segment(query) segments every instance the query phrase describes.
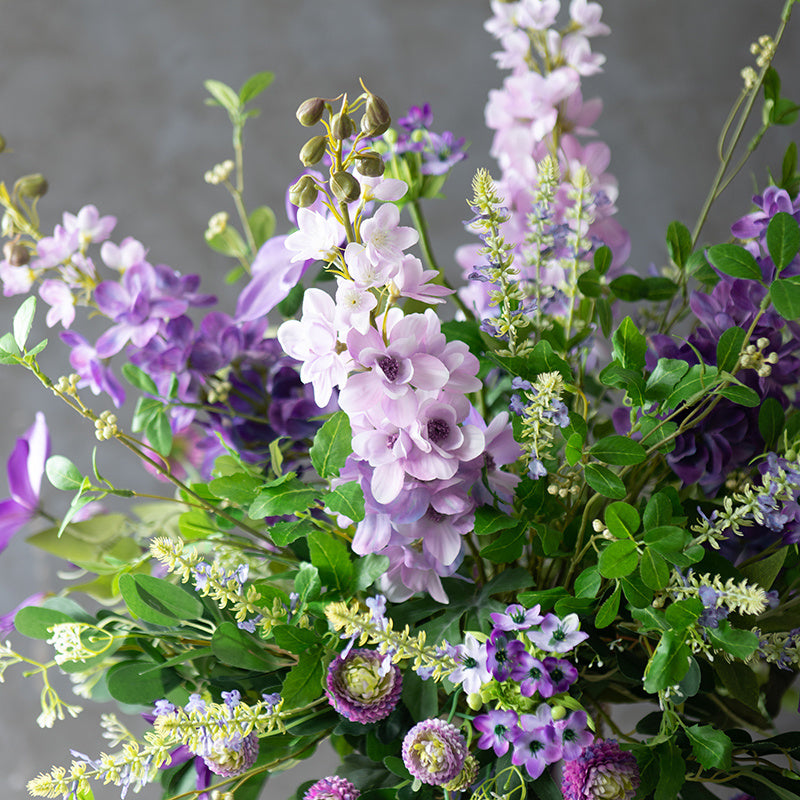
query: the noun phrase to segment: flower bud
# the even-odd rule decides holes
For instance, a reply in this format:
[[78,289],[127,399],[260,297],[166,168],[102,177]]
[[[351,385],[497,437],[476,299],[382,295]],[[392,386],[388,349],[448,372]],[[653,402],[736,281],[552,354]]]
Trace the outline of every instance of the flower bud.
[[366,110],[364,115],[361,120],[361,128],[363,132],[370,136],[377,136],[382,134],[390,127],[391,119],[389,108],[385,101],[376,95],[369,94],[366,104]]
[[321,120],[325,109],[325,102],[322,98],[317,97],[310,98],[301,103],[296,112],[296,117],[302,126],[309,127],[313,126]]
[[22,196],[30,198],[37,198],[42,196],[48,191],[48,183],[42,174],[37,173],[23,176],[16,181],[13,191]]
[[326,149],[327,137],[320,135],[311,138],[305,144],[300,151],[299,158],[303,165],[307,167],[318,163],[324,156]]
[[564,706],[560,705],[556,705],[551,708],[552,714],[552,719],[556,721],[562,719],[567,716],[567,710]]
[[361,187],[357,179],[352,175],[345,171],[340,171],[335,173],[331,176],[330,183],[331,191],[338,200],[348,203],[355,201],[360,197],[361,191]]
[[3,248],[3,252],[5,259],[11,266],[18,267],[23,266],[29,262],[30,258],[30,254],[27,248],[18,242],[6,242]]
[[316,199],[319,189],[316,183],[312,177],[308,175],[304,175],[299,178],[297,182],[290,187],[289,192],[289,199],[292,204],[301,208],[306,208],[313,204]]
[[467,697],[467,703],[470,708],[474,711],[478,711],[483,705],[483,699],[480,693],[470,693]]
[[368,150],[359,154],[356,159],[356,168],[360,174],[369,177],[378,177],[383,174],[385,167],[383,160],[379,154],[372,150]]
[[331,133],[334,138],[339,140],[343,140],[352,136],[355,131],[355,127],[351,117],[345,113],[340,112],[334,116],[331,122]]

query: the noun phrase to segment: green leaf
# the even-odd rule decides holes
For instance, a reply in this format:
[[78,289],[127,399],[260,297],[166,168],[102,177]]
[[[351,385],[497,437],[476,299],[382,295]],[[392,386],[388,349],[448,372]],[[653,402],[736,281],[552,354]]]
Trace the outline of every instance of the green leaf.
[[223,255],[235,258],[246,258],[248,249],[239,231],[232,224],[227,224],[225,228],[218,232],[213,232],[208,229],[205,233],[205,240],[208,246],[213,250]]
[[203,607],[200,599],[185,589],[162,579],[147,575],[135,575],[127,573],[120,576],[119,581],[120,593],[133,617],[155,625],[170,627],[178,620],[195,620],[202,617]]
[[770,285],[769,292],[771,302],[778,313],[788,321],[793,321],[800,318],[800,276],[794,276],[789,278],[777,279]]
[[593,264],[595,269],[602,275],[608,272],[613,260],[613,256],[612,252],[608,246],[603,245],[595,251],[593,258]]
[[590,566],[581,572],[575,580],[574,589],[576,598],[595,598],[602,582],[602,579],[596,566]]
[[769,396],[762,401],[758,417],[758,428],[768,450],[773,450],[777,443],[785,423],[785,414],[783,408],[778,400],[775,397]]
[[707,249],[706,254],[709,262],[721,272],[735,278],[747,279],[762,282],[762,276],[761,269],[753,256],[744,248],[738,245],[726,243],[712,246]]
[[565,459],[570,466],[574,466],[582,457],[582,450],[584,439],[579,433],[573,432],[568,438],[565,444],[564,455]]
[[781,81],[778,72],[774,68],[770,66],[765,73],[763,83],[763,87],[765,99],[775,102],[780,98]]
[[32,327],[35,314],[37,301],[35,297],[31,296],[24,301],[14,315],[13,320],[13,336],[16,344],[20,351],[23,351]]
[[323,584],[343,594],[349,589],[353,574],[353,566],[349,558],[349,550],[343,541],[324,531],[314,531],[308,535],[307,539],[311,562],[319,571],[319,575]]
[[679,359],[659,358],[655,368],[648,378],[645,387],[645,395],[647,399],[660,400],[666,398],[676,385],[689,369],[689,364]]
[[18,359],[20,352],[12,333],[5,333],[0,339],[0,363],[9,364],[18,363]]
[[[646,531],[662,526],[666,525],[672,520],[672,506],[670,501],[664,492],[658,492],[651,497],[646,504],[643,516],[643,524]],[[644,540],[648,541],[646,535]]]
[[648,587],[654,590],[661,590],[668,584],[670,576],[670,569],[662,556],[651,548],[646,548],[642,554],[641,561],[639,566],[641,578],[644,584]]
[[717,367],[719,371],[733,372],[737,365],[739,356],[746,339],[746,333],[741,327],[733,326],[724,330],[718,341],[716,350],[717,360]]
[[614,279],[609,283],[609,287],[615,296],[623,301],[632,302],[643,299],[647,296],[647,288],[644,280],[636,274],[623,274]]
[[160,412],[152,417],[145,426],[145,434],[150,445],[162,456],[167,457],[171,453],[173,440],[173,435],[169,419],[166,412],[166,407],[162,406]]
[[647,343],[643,334],[639,332],[631,318],[626,316],[612,335],[613,353],[613,358],[619,361],[623,368],[641,372],[645,367],[645,356],[647,349]]
[[600,326],[603,336],[607,338],[610,335],[613,322],[613,315],[609,299],[601,297],[597,299],[595,308],[597,320]]
[[34,606],[26,606],[19,610],[14,617],[14,626],[20,634],[29,638],[45,640],[52,636],[48,628],[58,624],[74,622],[73,617],[62,611]]
[[635,570],[639,562],[639,555],[636,542],[628,539],[611,542],[601,552],[598,559],[598,567],[600,574],[607,578],[618,578],[628,575]]
[[207,513],[199,509],[194,509],[180,515],[178,522],[180,535],[185,539],[190,540],[204,539],[209,537],[217,532],[217,528],[211,521]]
[[220,105],[228,111],[231,116],[235,116],[239,110],[240,104],[239,97],[233,89],[220,81],[209,79],[204,82],[204,87]]
[[732,742],[726,734],[710,725],[696,725],[684,729],[691,743],[693,752],[698,761],[704,768],[709,769],[715,768],[725,770],[731,768],[732,758]]
[[626,598],[633,608],[643,608],[651,605],[653,598],[653,593],[641,580],[634,572],[628,576],[620,578],[619,581]]
[[789,547],[784,547],[767,557],[748,564],[739,568],[743,577],[767,591],[769,591],[778,575],[779,575],[789,551]]
[[296,519],[292,520],[278,522],[269,528],[268,534],[274,543],[280,547],[284,547],[296,540],[304,537],[315,528],[312,525],[301,520]]
[[672,602],[666,609],[665,616],[667,623],[676,631],[681,631],[693,626],[703,611],[703,603],[697,598],[689,598]]
[[158,395],[158,390],[156,385],[152,378],[139,367],[129,362],[122,365],[121,371],[126,380],[133,386],[147,393],[154,395]]
[[300,655],[311,649],[318,647],[320,641],[320,637],[315,631],[296,627],[289,625],[280,625],[273,628],[272,633],[275,640],[279,647],[292,653]]
[[717,371],[716,367],[703,364],[697,364],[691,366],[688,372],[679,382],[663,403],[664,408],[675,409],[680,402],[692,401],[706,394],[717,379]]
[[643,685],[645,690],[650,693],[654,693],[679,683],[689,670],[690,664],[691,650],[685,643],[685,635],[668,630],[663,633],[654,653],[647,666]]
[[599,494],[612,499],[620,499],[624,498],[627,492],[624,483],[617,475],[607,468],[601,465],[595,464],[590,464],[585,467],[584,473],[587,484],[595,491]]
[[309,451],[313,466],[319,475],[324,478],[337,476],[347,457],[352,451],[352,431],[346,412],[340,411],[332,415],[319,430]]
[[619,539],[630,538],[636,533],[640,525],[641,520],[638,512],[634,507],[626,503],[620,502],[612,502],[606,509],[604,518],[606,527],[608,528],[612,535]]
[[674,221],[669,224],[667,230],[666,239],[669,256],[673,263],[680,268],[685,267],[688,258],[691,253],[692,247],[692,239],[691,234],[687,227],[682,223],[678,221]]
[[499,533],[495,540],[481,548],[480,555],[494,563],[506,563],[514,561],[520,557],[527,540],[526,535],[527,525],[519,522],[515,527]]
[[474,531],[477,536],[482,536],[494,533],[518,525],[518,520],[505,513],[500,512],[490,506],[481,506],[476,510],[475,515]]
[[640,443],[622,435],[613,434],[603,438],[590,448],[589,454],[601,462],[614,465],[627,465],[638,464],[646,458],[646,450]]
[[544,372],[549,372],[558,371],[567,383],[572,382],[573,377],[569,364],[562,358],[555,353],[550,343],[545,340],[540,340],[535,346],[528,360],[532,371],[534,375]]
[[267,240],[273,236],[276,224],[276,218],[274,212],[268,206],[260,206],[253,210],[248,217],[248,223],[257,248],[260,248]]
[[775,214],[768,224],[766,236],[767,246],[771,257],[776,267],[779,272],[791,263],[800,249],[800,227],[791,214],[782,211]]
[[314,651],[303,658],[290,670],[285,679],[280,694],[288,708],[294,708],[306,705],[316,700],[323,694],[323,677],[325,673],[325,665],[317,651]]
[[678,747],[671,741],[661,743],[658,747],[659,767],[658,781],[652,800],[675,800],[678,792],[685,781],[686,770],[684,760]]
[[318,491],[294,477],[293,473],[288,473],[289,478],[273,485],[264,486],[247,513],[251,519],[259,519],[270,516],[279,516],[307,510],[314,502],[318,495]]
[[731,627],[729,620],[720,620],[717,628],[707,628],[706,632],[710,641],[715,648],[723,650],[738,659],[745,660],[758,648],[759,642],[758,636],[754,632]]
[[248,102],[253,99],[266,89],[274,80],[274,73],[267,71],[262,71],[249,77],[242,86],[238,95],[239,103],[243,106]]
[[253,502],[264,482],[256,476],[241,472],[222,476],[211,480],[208,484],[208,489],[215,497],[227,500],[237,506],[246,506]]
[[713,665],[715,671],[732,696],[751,708],[757,708],[759,701],[759,689],[758,680],[751,667],[740,662],[730,662],[723,658],[715,658]]
[[215,657],[224,664],[241,669],[252,671],[267,672],[280,666],[281,662],[269,653],[265,651],[257,638],[243,630],[239,629],[235,622],[225,621],[218,625],[212,637],[211,646]]
[[359,522],[365,518],[365,501],[363,491],[358,481],[351,481],[339,486],[324,498],[325,507],[335,513],[342,514],[354,522]]
[[776,101],[770,110],[769,119],[771,124],[784,125],[794,124],[798,118],[800,110],[800,106],[794,103],[787,98],[782,97]]
[[48,457],[45,467],[45,472],[50,483],[56,488],[65,491],[75,491],[79,489],[83,482],[83,477],[79,470],[68,458],[58,455]]
[[646,299],[653,302],[659,302],[672,298],[677,292],[679,287],[675,282],[665,277],[649,277],[644,279],[646,295]]
[[355,560],[354,565],[354,587],[356,591],[364,591],[370,586],[382,575],[387,572],[390,563],[387,556],[374,553],[370,553]]
[[108,690],[112,697],[119,702],[136,706],[145,706],[152,707],[155,701],[166,697],[172,689],[176,688],[180,683],[180,677],[171,669],[164,669],[153,671],[154,661],[126,661],[109,667],[106,678]]
[[720,394],[724,397],[739,405],[747,407],[754,408],[760,405],[761,399],[757,392],[749,387],[742,385],[733,384],[720,390]]
[[595,619],[595,627],[599,629],[604,628],[612,623],[617,615],[620,603],[621,591],[619,583],[612,594],[602,603],[597,612]]

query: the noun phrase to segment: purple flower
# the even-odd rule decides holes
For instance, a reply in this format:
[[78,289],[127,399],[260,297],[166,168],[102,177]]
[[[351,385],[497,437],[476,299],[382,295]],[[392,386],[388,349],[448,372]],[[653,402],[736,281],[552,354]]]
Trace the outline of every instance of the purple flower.
[[405,736],[402,746],[402,757],[405,766],[415,778],[426,784],[442,785],[454,779],[461,771],[468,753],[465,738],[454,725],[438,719],[427,719],[414,726]]
[[[562,775],[562,792],[565,800],[630,800],[635,794],[640,782],[639,770],[634,756],[629,752],[620,750],[615,739],[600,740],[584,748],[578,757],[564,764]],[[748,796],[740,795],[742,799]]]
[[455,659],[460,666],[450,674],[449,679],[453,684],[462,684],[466,693],[478,693],[483,684],[490,682],[492,676],[487,666],[487,654],[485,646],[481,643],[471,634],[467,633],[464,638],[464,643],[457,645]]
[[303,800],[357,800],[361,792],[352,783],[345,779],[337,776],[329,776],[314,783],[305,793]]
[[402,676],[399,666],[389,663],[390,657],[373,650],[363,649],[350,649],[346,656],[339,655],[330,663],[326,680],[326,695],[333,708],[352,722],[368,724],[385,718],[394,710],[402,689]]
[[508,751],[510,742],[515,738],[518,725],[518,718],[515,711],[495,709],[477,717],[473,721],[473,727],[482,734],[477,743],[480,749],[493,749],[496,756],[500,757]]
[[0,616],[0,637],[5,637],[15,631],[14,619],[17,613],[23,608],[30,606],[38,606],[48,595],[44,592],[38,592],[29,596],[10,611]]
[[7,473],[10,497],[0,502],[0,552],[6,548],[12,536],[26,525],[37,514],[42,477],[50,450],[49,435],[44,415],[38,411],[34,423],[23,436],[17,439],[7,463]]
[[524,765],[530,776],[535,779],[541,775],[547,765],[554,763],[560,759],[562,754],[562,748],[554,727],[550,708],[545,705],[541,705],[535,714],[522,714],[514,734],[513,744],[512,763],[517,766]]
[[[578,675],[578,671],[576,667],[566,660],[553,657],[546,657],[543,661],[543,665],[547,672],[548,679],[552,687],[552,694],[559,694],[565,692],[577,679]],[[542,696],[546,697],[551,695],[545,695],[542,691]]]
[[497,681],[504,681],[509,678],[522,653],[526,652],[524,643],[515,638],[510,639],[505,630],[495,629],[486,644],[487,658],[487,667]]
[[566,653],[588,638],[588,634],[579,631],[580,623],[577,614],[570,614],[562,620],[552,614],[548,613],[542,622],[538,631],[529,631],[527,635],[539,649],[553,653]]
[[563,757],[565,761],[570,761],[579,757],[583,748],[589,745],[593,740],[593,734],[587,727],[587,714],[583,711],[574,711],[567,717],[554,722],[555,729],[560,738],[563,751]]
[[495,628],[506,631],[519,630],[525,630],[541,623],[544,618],[540,613],[541,609],[538,604],[529,610],[518,604],[513,604],[508,606],[505,613],[493,613],[489,615]]
[[511,679],[520,683],[520,691],[523,696],[530,697],[537,691],[544,698],[552,696],[555,692],[549,673],[542,661],[536,658],[525,650],[520,656],[511,673]]

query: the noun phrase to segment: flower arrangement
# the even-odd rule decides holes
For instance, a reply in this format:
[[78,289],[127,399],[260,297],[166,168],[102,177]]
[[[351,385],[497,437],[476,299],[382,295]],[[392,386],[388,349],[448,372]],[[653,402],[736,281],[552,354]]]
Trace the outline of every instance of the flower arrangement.
[[[85,465],[52,453],[46,420],[40,411],[7,458],[9,497],[0,503],[0,549],[25,528],[32,543],[69,564],[61,587],[34,594],[1,619],[4,633],[42,640],[53,649],[50,662],[33,661],[8,640],[0,646],[0,674],[18,664],[43,681],[41,727],[81,712],[50,684],[51,668],[68,673],[79,698],[116,701],[129,719],[106,713],[101,723],[111,751],[93,756],[71,749],[71,760],[29,781],[31,796],[86,800],[95,784],[114,784],[125,792],[160,783],[165,797],[255,798],[271,774],[297,766],[327,740],[342,759],[335,774],[300,779],[296,800],[404,800],[412,798],[706,799],[718,786],[771,798],[796,798],[800,732],[775,732],[800,662],[800,460],[797,388],[800,365],[800,180],[794,144],[722,244],[701,239],[709,208],[772,126],[793,123],[800,108],[785,97],[773,61],[794,4],[786,0],[775,36],[759,38],[721,142],[719,171],[693,230],[670,222],[664,266],[645,277],[626,269],[629,235],[615,220],[617,190],[606,147],[591,130],[601,105],[582,99],[582,81],[603,66],[592,39],[608,33],[599,4],[585,0],[493,0],[486,28],[499,42],[495,58],[507,75],[485,107],[498,172],[475,171],[464,245],[455,256],[464,278],[454,287],[436,260],[423,208],[466,157],[464,139],[436,129],[429,105],[415,106],[394,122],[388,104],[363,81],[355,95],[307,99],[296,114],[313,135],[300,147],[301,174],[287,191],[288,223],[280,228],[271,209],[244,205],[243,127],[273,76],[258,72],[238,90],[209,79],[209,103],[227,111],[233,130],[233,158],[209,169],[205,181],[228,190],[235,214],[212,217],[204,238],[241,286],[235,308],[221,311],[196,277],[153,262],[143,242],[113,239],[116,220],[87,204],[46,233],[37,208],[48,187],[41,174],[0,185],[4,245],[0,276],[5,296],[26,295],[0,345],[0,363],[27,371],[93,428],[99,445]],[[107,467],[113,445],[127,449],[162,483],[157,497],[115,483]],[[64,377],[46,375],[38,354],[60,344],[28,341],[40,303],[71,364]],[[67,496],[58,516],[41,507],[42,477]],[[757,136],[740,148],[741,134],[757,103],[763,108]],[[78,332],[89,316],[102,325],[98,335]]]

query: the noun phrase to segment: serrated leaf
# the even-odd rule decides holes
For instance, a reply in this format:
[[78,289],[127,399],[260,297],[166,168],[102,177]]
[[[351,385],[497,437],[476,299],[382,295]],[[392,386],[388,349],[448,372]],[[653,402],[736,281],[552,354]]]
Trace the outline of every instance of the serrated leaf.
[[712,246],[707,249],[706,254],[710,263],[721,272],[735,278],[762,281],[761,269],[753,256],[744,248],[738,245],[726,243]]
[[678,221],[674,221],[669,224],[667,230],[666,239],[668,252],[671,259],[675,265],[682,269],[685,266],[692,249],[692,239],[691,234],[687,227],[682,223]]
[[797,320],[800,316],[800,276],[795,276],[788,278],[778,278],[770,285],[769,292],[771,302],[780,315],[789,321]]
[[35,297],[31,296],[24,301],[14,315],[12,327],[14,340],[20,351],[23,351],[32,327],[36,309],[37,301]]
[[352,451],[352,431],[346,412],[340,411],[332,415],[319,430],[309,451],[313,466],[319,475],[324,478],[338,476],[339,471]]
[[708,392],[717,379],[717,367],[701,364],[696,364],[691,366],[688,372],[679,382],[663,403],[664,408],[674,409],[682,402],[690,401]]
[[45,466],[45,471],[48,479],[54,487],[64,491],[75,491],[79,489],[83,482],[83,476],[77,467],[66,457],[59,455],[54,455],[47,459]]
[[599,629],[607,627],[613,622],[617,615],[620,603],[621,593],[621,589],[618,584],[614,591],[601,605],[597,612],[595,619],[595,627]]
[[584,473],[587,484],[595,491],[605,497],[613,499],[623,499],[627,493],[624,483],[617,475],[607,468],[601,465],[595,464],[590,464],[585,467]]
[[323,691],[322,685],[325,668],[324,662],[320,658],[318,652],[312,651],[289,671],[283,683],[280,695],[289,708],[296,708],[306,705],[318,699]]
[[689,364],[679,359],[659,358],[655,368],[646,381],[645,394],[646,399],[660,400],[666,398],[676,385],[689,369]]
[[767,246],[774,264],[779,272],[791,263],[800,249],[800,226],[791,214],[781,211],[774,215],[768,224],[766,236]]
[[675,800],[678,792],[685,781],[686,768],[684,760],[678,747],[671,741],[661,743],[658,747],[659,763],[659,777],[652,800]]
[[635,570],[639,562],[639,555],[636,542],[629,539],[611,542],[601,551],[598,560],[598,567],[600,574],[609,579],[618,578],[628,575]]
[[268,534],[276,546],[282,547],[286,546],[292,542],[307,535],[313,528],[309,523],[297,519],[293,520],[278,522],[269,528]]
[[729,620],[720,620],[717,628],[707,627],[706,632],[711,643],[715,648],[723,650],[738,659],[745,660],[758,648],[759,642],[758,636],[754,632],[731,627]]
[[345,516],[354,522],[359,522],[365,518],[365,502],[363,490],[357,481],[351,481],[339,486],[324,498],[325,507],[331,511]]
[[655,693],[668,687],[679,683],[687,673],[690,665],[691,649],[685,644],[684,635],[668,630],[663,633],[654,653],[647,666],[643,686],[648,693]]
[[734,326],[724,330],[718,341],[716,350],[717,360],[717,367],[719,371],[733,372],[737,365],[739,356],[745,341],[746,333],[742,328]]
[[612,336],[613,356],[623,368],[641,372],[645,367],[645,356],[647,349],[647,343],[645,338],[629,316],[624,318]]
[[240,89],[238,94],[239,102],[243,107],[248,102],[253,99],[266,89],[274,80],[274,73],[267,71],[264,71],[254,74],[247,79]]
[[710,725],[695,725],[685,728],[686,733],[690,740],[693,752],[698,761],[704,768],[709,769],[715,768],[725,770],[730,768],[732,761],[732,742],[726,734]]
[[638,464],[646,458],[645,448],[640,443],[622,435],[613,434],[603,438],[592,446],[589,450],[589,454],[598,460],[608,464],[617,465],[629,465]]
[[247,506],[253,501],[262,485],[262,480],[250,474],[239,472],[234,474],[222,476],[211,480],[208,484],[208,489],[215,497],[227,500],[238,506]]
[[294,477],[292,473],[286,473],[290,477],[276,485],[264,487],[253,502],[248,512],[248,516],[252,519],[261,519],[265,517],[286,515],[306,511],[315,501],[319,493],[317,489],[313,488]]
[[139,367],[129,362],[123,365],[121,369],[123,376],[130,384],[144,392],[154,395],[158,395],[158,390],[156,385],[152,378]]

